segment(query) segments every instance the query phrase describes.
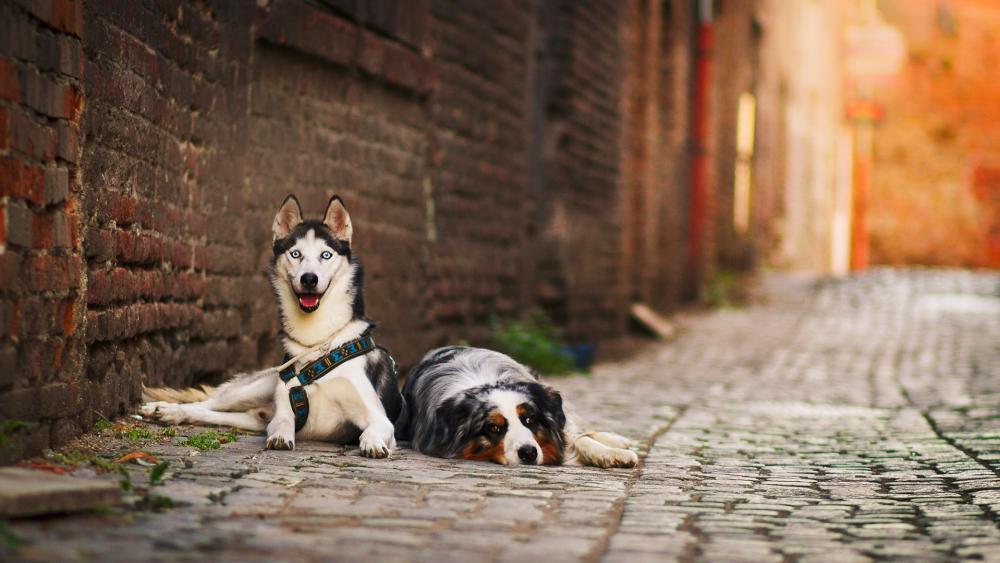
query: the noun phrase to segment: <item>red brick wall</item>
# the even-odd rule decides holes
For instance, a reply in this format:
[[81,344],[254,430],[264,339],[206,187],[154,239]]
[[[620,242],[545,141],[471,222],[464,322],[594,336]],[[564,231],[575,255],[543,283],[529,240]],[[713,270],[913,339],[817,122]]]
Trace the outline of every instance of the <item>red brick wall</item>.
[[623,220],[623,267],[627,270],[629,299],[649,304],[664,312],[674,310],[684,302],[683,290],[689,273],[685,269],[688,234],[687,215],[690,185],[690,150],[688,133],[690,129],[691,56],[695,17],[693,6],[686,2],[661,2],[650,0],[636,0],[626,3],[629,9],[622,27],[628,56],[624,85],[622,113],[625,117],[622,190],[626,203]]
[[427,157],[430,171],[421,188],[427,196],[427,292],[424,305],[429,332],[424,338],[438,343],[466,338],[476,342],[485,336],[490,315],[509,316],[524,310],[527,291],[522,286],[530,277],[532,264],[524,259],[532,250],[527,228],[530,217],[527,199],[529,103],[529,58],[534,55],[529,37],[534,15],[531,2],[520,0],[493,2],[468,2],[461,0],[433,0],[431,14],[432,20],[431,49],[434,54],[437,85],[428,103],[428,114],[432,124]]
[[[529,2],[472,3],[447,0],[306,3],[278,0],[264,4],[223,1],[150,0],[47,4],[0,0],[0,60],[0,157],[2,161],[0,285],[0,407],[4,417],[33,422],[1,456],[8,460],[58,444],[92,425],[96,417],[122,413],[138,400],[141,384],[189,385],[277,361],[275,308],[264,272],[270,251],[269,228],[276,205],[287,192],[298,192],[308,213],[317,214],[332,193],[343,195],[357,225],[356,247],[366,266],[369,314],[382,322],[381,337],[408,364],[430,347],[464,339],[484,341],[491,316],[514,316],[530,307],[540,228],[528,188],[533,76],[538,10]],[[564,281],[561,315],[573,334],[596,338],[617,334],[623,326],[624,309],[617,268],[620,46],[617,35],[618,4],[609,2],[584,8],[564,4],[565,40],[572,44],[558,68],[559,92],[567,95],[558,111],[564,139],[552,162],[552,198],[574,221],[558,248],[562,261],[543,266]],[[606,55],[591,63],[595,43]]]
[[544,248],[539,257],[539,299],[555,319],[565,324],[570,338],[590,341],[621,334],[627,309],[626,272],[621,266],[622,193],[621,188],[622,143],[621,86],[624,78],[627,54],[619,25],[623,19],[624,3],[615,1],[585,2],[566,1],[551,2],[544,32],[549,51],[549,77],[545,106],[545,191],[539,202],[539,244]]
[[[0,236],[0,413],[32,423],[0,457],[8,460],[57,444],[92,426],[96,417],[120,414],[138,401],[141,384],[185,385],[212,381],[278,360],[276,310],[266,276],[273,211],[287,192],[298,193],[308,214],[317,215],[332,193],[343,195],[357,227],[355,245],[366,266],[368,313],[381,322],[381,342],[393,348],[402,364],[413,363],[427,348],[460,340],[486,341],[491,317],[516,316],[540,304],[565,327],[570,340],[596,341],[622,335],[632,290],[627,263],[639,268],[643,298],[666,309],[677,303],[683,271],[692,3],[676,1],[663,16],[662,57],[650,59],[660,87],[645,94],[661,111],[649,114],[661,143],[642,157],[652,182],[632,194],[637,160],[624,141],[642,136],[622,116],[639,91],[629,86],[630,60],[637,56],[634,28],[642,23],[636,3],[422,0],[349,0],[248,2],[168,0],[41,2],[0,0],[0,54]],[[643,211],[641,255],[627,249],[625,232],[637,210]]]
[[0,394],[0,418],[35,421],[0,458],[6,458],[66,440],[78,431],[72,420],[83,410],[78,397],[90,391],[80,368],[85,357],[83,287],[85,272],[82,241],[79,123],[83,104],[81,80],[83,69],[81,41],[83,22],[80,2],[56,1],[52,2],[0,2]]

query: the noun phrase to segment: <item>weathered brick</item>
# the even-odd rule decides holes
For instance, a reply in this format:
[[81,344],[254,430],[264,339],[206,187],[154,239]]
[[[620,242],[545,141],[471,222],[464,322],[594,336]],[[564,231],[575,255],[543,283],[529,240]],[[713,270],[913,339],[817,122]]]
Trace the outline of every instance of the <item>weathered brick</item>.
[[65,292],[80,285],[81,265],[78,257],[70,255],[55,256],[51,255],[39,255],[26,258],[24,262],[24,275],[27,286],[34,291],[52,291]]
[[79,159],[79,139],[77,125],[69,122],[59,122],[57,126],[57,154],[60,159],[76,164]]
[[32,243],[32,234],[33,214],[24,203],[17,201],[8,201],[5,206],[6,220],[6,243],[9,245],[19,246],[25,248],[31,247]]
[[0,98],[10,100],[16,103],[21,101],[21,90],[17,70],[10,60],[0,57]]
[[40,123],[37,119],[25,113],[19,111],[11,114],[10,126],[11,132],[11,147],[33,158],[44,161],[50,160],[54,157],[56,148],[56,136],[53,129]]
[[[21,269],[22,271],[23,258],[20,254],[9,249],[5,249],[4,253],[0,253],[0,293],[14,292],[20,289],[22,282]],[[12,315],[8,315],[10,321]]]
[[28,164],[12,156],[0,157],[0,196],[9,196],[26,200],[41,206],[44,202],[44,171],[39,167]]
[[52,0],[50,16],[47,20],[51,25],[58,29],[69,33],[79,37],[82,35],[83,22],[83,0]]
[[53,248],[55,240],[53,225],[55,213],[39,212],[32,214],[32,247],[41,250]]
[[82,45],[79,40],[63,36],[58,37],[59,47],[59,61],[58,70],[63,74],[78,79],[82,77],[83,69],[83,54]]
[[63,90],[63,105],[62,112],[58,117],[64,117],[73,122],[77,121],[83,106],[83,96],[79,89],[73,85],[66,85]]
[[10,143],[9,116],[8,110],[5,108],[0,108],[0,150],[6,149]]
[[9,419],[15,419],[31,421],[48,418],[64,418],[76,414],[79,410],[76,392],[70,386],[64,383],[58,383],[40,387],[36,389],[20,389],[7,392],[0,396],[0,411]]
[[45,203],[49,205],[65,201],[68,196],[69,190],[69,177],[68,170],[64,168],[47,168],[45,171],[45,186],[44,190],[45,198]]
[[[14,384],[19,375],[17,368],[17,348],[11,344],[0,345],[0,391]],[[6,310],[4,314],[0,315],[0,334],[6,330],[7,323],[6,316]],[[6,304],[0,304],[0,308],[6,309]]]

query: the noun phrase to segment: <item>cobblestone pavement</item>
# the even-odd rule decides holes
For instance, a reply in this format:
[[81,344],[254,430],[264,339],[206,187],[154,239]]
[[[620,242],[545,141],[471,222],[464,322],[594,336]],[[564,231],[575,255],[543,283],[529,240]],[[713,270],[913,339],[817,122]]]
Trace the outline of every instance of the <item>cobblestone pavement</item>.
[[23,546],[7,555],[24,560],[137,559],[508,561],[820,560],[859,561],[882,558],[914,560],[1000,559],[1000,274],[934,270],[898,271],[882,270],[844,281],[814,283],[789,277],[768,277],[762,302],[750,307],[683,317],[684,334],[673,343],[654,347],[625,362],[599,366],[592,375],[554,381],[594,425],[639,439],[643,457],[637,469],[602,471],[590,468],[505,468],[489,464],[432,459],[401,448],[389,461],[360,458],[355,449],[307,442],[292,452],[261,451],[262,437],[250,437],[197,456],[181,445],[162,445],[152,451],[175,463],[159,493],[173,498],[179,507],[161,513],[141,511],[53,518],[12,524]]

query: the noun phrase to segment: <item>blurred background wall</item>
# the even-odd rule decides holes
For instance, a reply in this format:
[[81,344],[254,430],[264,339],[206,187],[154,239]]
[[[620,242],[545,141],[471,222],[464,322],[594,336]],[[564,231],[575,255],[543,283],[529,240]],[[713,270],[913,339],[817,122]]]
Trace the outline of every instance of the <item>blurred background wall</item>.
[[[369,314],[380,321],[380,339],[407,365],[433,346],[460,341],[486,342],[492,317],[511,318],[539,308],[563,328],[569,342],[607,342],[626,334],[630,305],[641,302],[664,314],[704,300],[718,278],[768,265],[840,275],[870,262],[997,265],[997,83],[989,72],[998,47],[987,31],[998,11],[989,1],[705,0],[511,0],[496,2],[440,0],[213,0],[0,0],[0,414],[36,423],[0,455],[12,459],[64,441],[138,401],[141,384],[190,385],[276,362],[276,313],[266,277],[272,215],[286,193],[296,192],[309,215],[317,215],[334,192],[343,196],[357,224],[355,246],[366,266]],[[859,47],[861,53],[892,64],[859,82],[844,38],[853,25],[901,31],[910,46],[900,75],[880,45]]]
[[888,264],[912,263],[1000,268],[1000,76],[995,70],[1000,63],[1000,3],[987,0],[951,0],[946,2],[886,0],[881,5],[886,21],[898,27],[908,43],[908,60],[901,74],[882,88],[885,117],[877,132],[873,188],[870,213],[873,261]]

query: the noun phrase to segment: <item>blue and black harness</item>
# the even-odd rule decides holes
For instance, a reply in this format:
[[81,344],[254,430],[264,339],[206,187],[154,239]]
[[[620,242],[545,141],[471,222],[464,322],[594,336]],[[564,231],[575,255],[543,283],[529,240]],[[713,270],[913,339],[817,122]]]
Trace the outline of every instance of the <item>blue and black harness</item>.
[[[295,426],[296,432],[302,429],[308,420],[309,412],[309,403],[305,387],[315,382],[345,362],[378,349],[386,353],[395,376],[396,364],[388,350],[375,344],[373,337],[367,333],[344,344],[319,359],[312,362],[299,372],[295,372],[294,366],[289,366],[280,372],[279,376],[283,382],[287,383],[293,379],[297,379],[301,385],[289,389],[289,398],[295,417]],[[285,362],[289,359],[286,355]]]

